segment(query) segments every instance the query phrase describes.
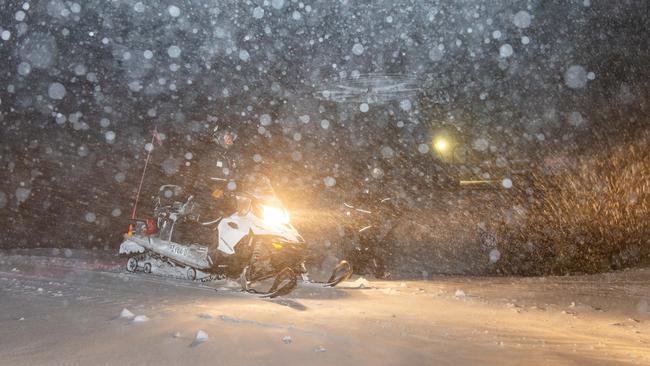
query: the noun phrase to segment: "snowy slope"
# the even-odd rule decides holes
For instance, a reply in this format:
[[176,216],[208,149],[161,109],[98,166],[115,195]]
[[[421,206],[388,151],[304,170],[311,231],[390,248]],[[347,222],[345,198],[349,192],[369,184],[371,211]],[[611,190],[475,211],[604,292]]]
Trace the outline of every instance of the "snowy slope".
[[160,365],[242,364],[389,365],[457,365],[462,364],[517,365],[521,364],[584,365],[650,364],[650,315],[647,308],[650,297],[650,270],[646,269],[597,276],[533,278],[476,278],[446,277],[424,282],[398,282],[358,280],[344,284],[344,288],[325,289],[315,285],[304,285],[289,297],[269,301],[239,292],[235,284],[224,282],[204,284],[140,273],[130,274],[122,272],[120,259],[106,254],[71,252],[54,255],[47,251],[0,252],[0,358],[3,364],[20,365],[48,364],[73,365],[153,364]]

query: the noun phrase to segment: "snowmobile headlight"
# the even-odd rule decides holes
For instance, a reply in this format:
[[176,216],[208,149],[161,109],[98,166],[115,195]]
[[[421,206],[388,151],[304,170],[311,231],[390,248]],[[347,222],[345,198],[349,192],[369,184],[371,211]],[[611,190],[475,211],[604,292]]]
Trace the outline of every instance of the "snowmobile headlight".
[[289,221],[289,217],[285,209],[269,206],[262,206],[263,210],[263,218],[266,223],[270,225],[275,226],[283,224],[287,224]]

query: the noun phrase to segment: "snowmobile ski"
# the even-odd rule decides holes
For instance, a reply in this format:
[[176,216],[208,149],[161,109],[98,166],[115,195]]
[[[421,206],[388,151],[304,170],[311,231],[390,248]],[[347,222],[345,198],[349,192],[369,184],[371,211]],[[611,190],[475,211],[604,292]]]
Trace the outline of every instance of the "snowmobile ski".
[[252,288],[250,286],[254,281],[249,281],[247,278],[249,274],[249,267],[246,267],[240,277],[240,281],[243,291],[256,294],[262,295],[262,297],[274,298],[288,294],[297,287],[297,277],[294,271],[288,267],[285,268],[276,275],[273,283],[269,290],[264,292],[259,291]]
[[352,275],[353,271],[352,267],[346,260],[342,260],[334,269],[330,277],[327,282],[323,285],[326,287],[333,287],[346,280]]

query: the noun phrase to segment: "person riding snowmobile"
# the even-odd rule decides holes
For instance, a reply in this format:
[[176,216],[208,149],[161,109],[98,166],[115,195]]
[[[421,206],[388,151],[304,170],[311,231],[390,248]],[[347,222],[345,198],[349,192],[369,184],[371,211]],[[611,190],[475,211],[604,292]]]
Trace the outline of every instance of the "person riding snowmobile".
[[234,191],[237,187],[238,174],[237,169],[239,165],[240,155],[235,145],[237,135],[233,125],[223,123],[216,126],[211,133],[203,136],[200,140],[192,163],[184,176],[184,183],[181,187],[184,198],[176,197],[175,200],[186,200],[192,196],[191,214],[179,219],[184,223],[176,226],[174,237],[177,242],[189,242],[206,244],[210,247],[216,246],[215,232],[216,226],[209,223],[216,223],[219,218],[232,214],[236,209],[236,203]]
[[[343,255],[353,266],[355,273],[362,275],[372,274],[377,278],[390,278],[389,261],[393,251],[393,232],[404,213],[404,208],[391,175],[385,174],[381,180],[367,176],[361,179],[361,185],[355,184],[349,189],[347,198],[343,205],[346,219],[344,228],[347,240],[343,246]],[[368,170],[373,170],[373,166],[368,166]]]
[[208,138],[204,138],[202,142],[205,147],[203,152],[199,156],[195,163],[194,173],[190,176],[192,180],[189,191],[195,196],[196,200],[201,207],[202,216],[207,219],[209,215],[213,219],[230,213],[235,209],[232,193],[237,187],[238,169],[241,160],[236,146],[237,134],[232,125],[224,123],[216,126]]

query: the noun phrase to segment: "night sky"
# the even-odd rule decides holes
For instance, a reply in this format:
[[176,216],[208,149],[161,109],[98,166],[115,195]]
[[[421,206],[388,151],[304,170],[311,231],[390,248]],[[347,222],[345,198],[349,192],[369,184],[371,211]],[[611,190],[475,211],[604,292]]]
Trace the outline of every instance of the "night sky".
[[[323,249],[341,240],[333,212],[344,199],[361,191],[401,197],[405,209],[433,232],[446,232],[434,244],[454,237],[461,242],[453,248],[435,249],[436,255],[473,260],[473,233],[499,219],[466,208],[478,206],[489,212],[511,209],[514,201],[504,184],[492,198],[460,192],[453,184],[461,179],[509,180],[522,189],[528,173],[548,171],[556,161],[579,161],[615,146],[633,144],[648,133],[650,89],[650,19],[647,1],[302,1],[279,0],[261,1],[0,1],[0,211],[1,247],[76,247],[117,248],[129,217],[152,130],[157,129],[164,139],[162,146],[155,146],[141,201],[143,217],[151,207],[150,197],[163,182],[194,186],[211,173],[198,168],[217,148],[209,139],[214,125],[227,124],[237,130],[236,155],[242,170],[262,172],[270,177],[293,215],[297,228]],[[441,135],[463,151],[463,161],[438,154],[432,146]],[[460,259],[440,271],[469,268]]]

